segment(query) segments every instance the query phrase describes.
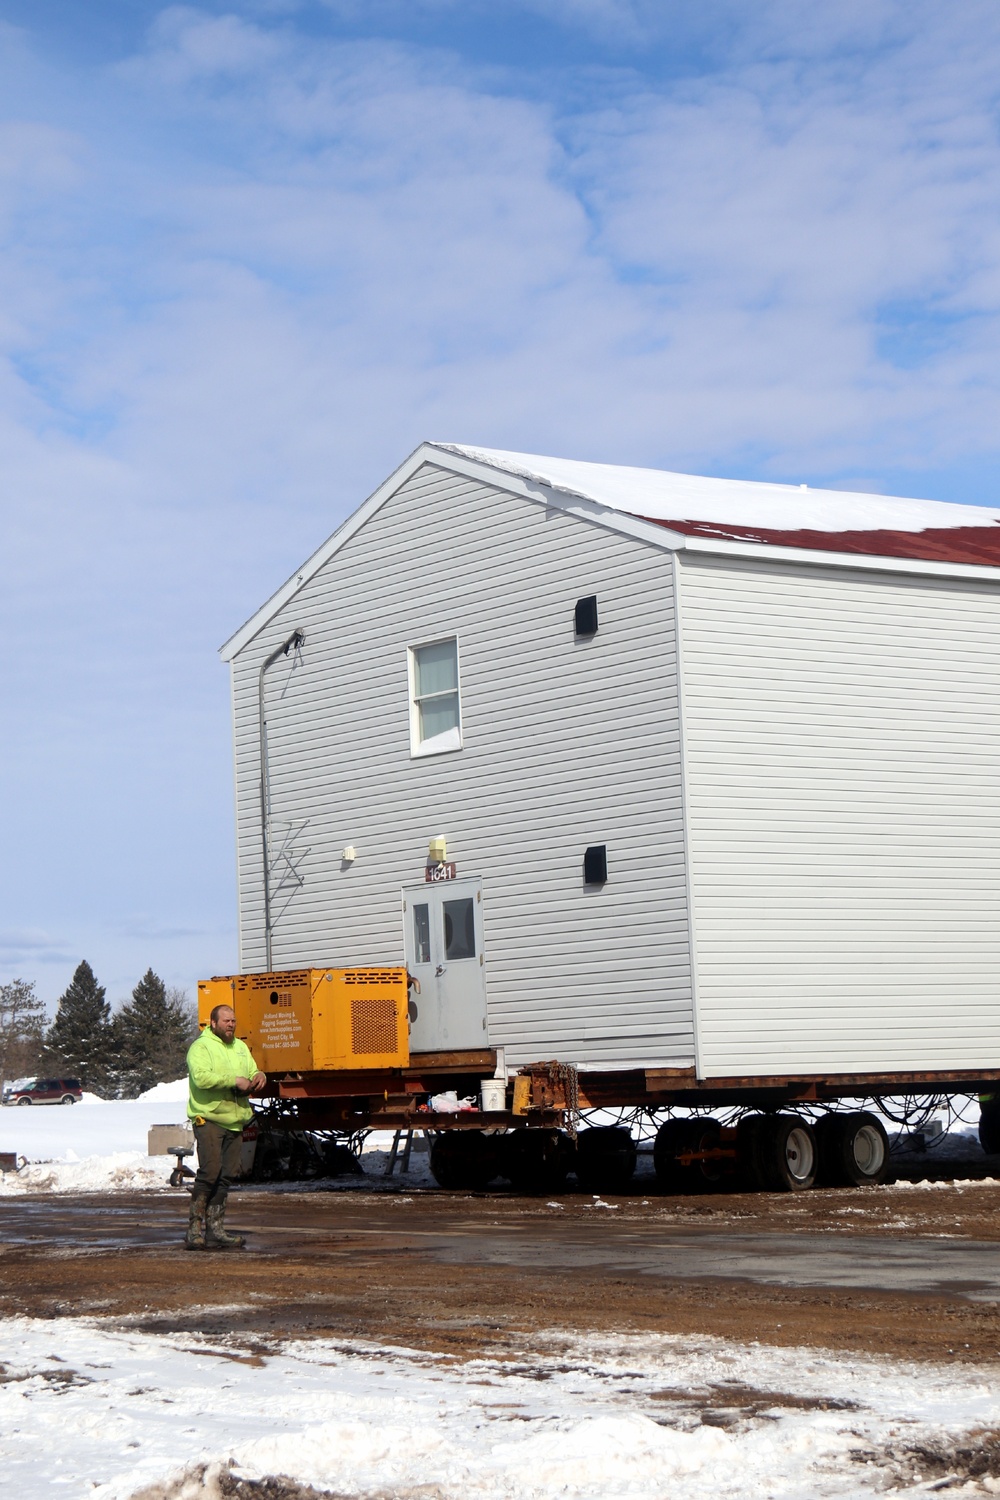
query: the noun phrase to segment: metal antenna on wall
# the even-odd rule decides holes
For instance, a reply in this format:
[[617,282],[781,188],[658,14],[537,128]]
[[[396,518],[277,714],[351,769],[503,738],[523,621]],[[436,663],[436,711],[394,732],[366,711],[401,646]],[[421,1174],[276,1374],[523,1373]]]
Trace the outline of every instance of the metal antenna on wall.
[[265,659],[260,668],[258,684],[259,738],[260,768],[260,803],[263,870],[265,963],[266,973],[272,970],[272,935],[270,890],[269,785],[268,754],[264,691],[265,673],[280,657],[298,649],[304,642],[306,636],[297,628],[290,637]]

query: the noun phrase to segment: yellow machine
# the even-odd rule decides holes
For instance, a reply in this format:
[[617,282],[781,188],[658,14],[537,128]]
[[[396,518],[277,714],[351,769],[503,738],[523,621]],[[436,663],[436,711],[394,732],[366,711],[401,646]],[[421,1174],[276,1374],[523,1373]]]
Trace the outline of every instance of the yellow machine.
[[259,1066],[267,1073],[373,1069],[406,1067],[409,1062],[407,973],[404,967],[305,969],[273,973],[216,977],[198,984],[199,1023],[207,1026],[212,1008],[221,1004],[232,1005],[237,1015],[237,1035],[248,1044]]

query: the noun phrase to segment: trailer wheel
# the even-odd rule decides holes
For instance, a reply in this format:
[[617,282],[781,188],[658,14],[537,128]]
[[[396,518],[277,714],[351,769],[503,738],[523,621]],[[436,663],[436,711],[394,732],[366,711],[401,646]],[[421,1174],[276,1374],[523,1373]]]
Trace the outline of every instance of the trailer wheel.
[[710,1191],[717,1186],[724,1170],[720,1161],[706,1161],[683,1164],[675,1158],[686,1150],[709,1150],[719,1144],[721,1129],[719,1122],[712,1118],[692,1117],[667,1120],[658,1130],[654,1146],[654,1167],[659,1184],[665,1191],[672,1193],[693,1193]]
[[994,1098],[982,1104],[978,1131],[980,1143],[984,1152],[988,1154],[995,1154],[1000,1153],[1000,1099]]
[[567,1175],[573,1163],[573,1147],[569,1138],[562,1132],[537,1129],[521,1129],[498,1138],[502,1143],[501,1171],[508,1179],[515,1190],[526,1193],[549,1193],[558,1191],[564,1187]]
[[778,1115],[769,1122],[771,1127],[764,1137],[766,1156],[766,1171],[772,1187],[779,1191],[796,1191],[811,1187],[815,1181],[818,1156],[814,1134],[810,1125],[799,1117]]
[[826,1114],[819,1123],[816,1132],[822,1180],[833,1186],[873,1186],[883,1182],[887,1175],[890,1161],[888,1138],[880,1121],[869,1112]]
[[482,1191],[499,1172],[493,1137],[488,1138],[478,1131],[448,1131],[440,1132],[432,1143],[429,1162],[431,1172],[440,1187],[450,1190]]
[[590,1191],[616,1191],[626,1186],[633,1176],[637,1160],[636,1146],[629,1131],[623,1127],[593,1127],[581,1133],[577,1141],[575,1171],[579,1188]]
[[767,1191],[796,1191],[811,1187],[815,1180],[818,1156],[814,1134],[807,1122],[794,1115],[747,1116],[739,1123],[738,1158],[746,1186]]

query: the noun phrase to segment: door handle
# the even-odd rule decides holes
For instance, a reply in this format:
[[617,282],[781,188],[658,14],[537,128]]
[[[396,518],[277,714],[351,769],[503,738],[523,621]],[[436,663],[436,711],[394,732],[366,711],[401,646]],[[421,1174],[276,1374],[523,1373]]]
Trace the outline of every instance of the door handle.
[[435,977],[440,977],[445,971],[445,966],[441,965],[438,965],[435,972]]

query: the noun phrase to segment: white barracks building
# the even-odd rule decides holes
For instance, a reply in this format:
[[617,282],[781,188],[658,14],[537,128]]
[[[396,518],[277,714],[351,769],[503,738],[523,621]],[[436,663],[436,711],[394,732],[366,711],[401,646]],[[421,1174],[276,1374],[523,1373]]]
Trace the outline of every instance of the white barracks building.
[[[430,443],[421,446],[222,649],[232,668],[242,971],[406,961],[422,985],[411,1009],[413,1051],[504,1048],[507,1066],[548,1058],[590,1069],[680,1069],[706,1079],[1000,1069],[1000,510],[706,478]],[[430,841],[445,839],[433,852],[448,880],[425,880]]]

